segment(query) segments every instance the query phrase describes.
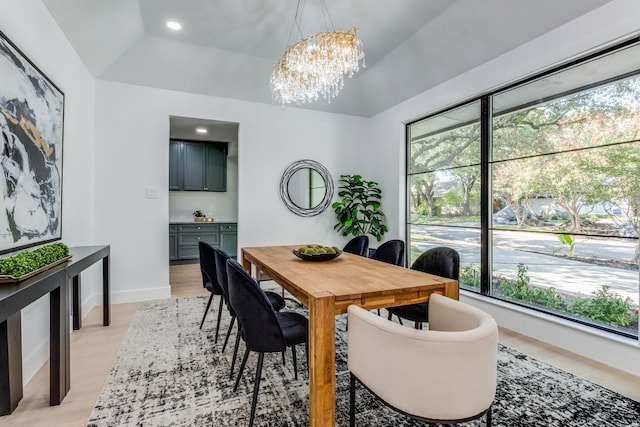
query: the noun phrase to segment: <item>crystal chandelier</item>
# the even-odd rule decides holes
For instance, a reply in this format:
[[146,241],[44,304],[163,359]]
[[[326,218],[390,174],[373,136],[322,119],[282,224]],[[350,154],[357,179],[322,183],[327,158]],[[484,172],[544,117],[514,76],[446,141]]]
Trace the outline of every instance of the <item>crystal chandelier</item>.
[[[351,78],[359,69],[361,60],[363,69],[365,65],[361,39],[356,36],[356,27],[346,32],[335,31],[317,33],[304,38],[295,44],[288,46],[282,57],[275,65],[272,72],[270,82],[274,103],[282,105],[289,103],[295,103],[299,104],[317,100],[321,96],[330,103],[343,87],[345,75]],[[299,24],[296,18],[295,23]]]

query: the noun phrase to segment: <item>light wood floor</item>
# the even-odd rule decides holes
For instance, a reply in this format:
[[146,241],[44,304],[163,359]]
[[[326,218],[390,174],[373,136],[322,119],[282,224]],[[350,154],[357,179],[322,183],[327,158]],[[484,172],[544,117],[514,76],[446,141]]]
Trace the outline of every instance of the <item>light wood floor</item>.
[[[102,327],[102,308],[98,307],[90,312],[83,321],[83,328],[71,334],[71,389],[61,405],[50,407],[48,401],[49,367],[46,363],[29,383],[24,386],[24,397],[12,415],[0,417],[0,426],[6,427],[41,426],[85,426],[95,402],[138,305],[137,303],[112,305],[112,324],[108,327]],[[525,336],[501,328],[500,333],[500,341],[506,345],[634,399],[640,402],[640,379],[585,358],[533,340]],[[209,294],[203,289],[198,264],[172,266],[170,270],[171,297],[185,297]]]

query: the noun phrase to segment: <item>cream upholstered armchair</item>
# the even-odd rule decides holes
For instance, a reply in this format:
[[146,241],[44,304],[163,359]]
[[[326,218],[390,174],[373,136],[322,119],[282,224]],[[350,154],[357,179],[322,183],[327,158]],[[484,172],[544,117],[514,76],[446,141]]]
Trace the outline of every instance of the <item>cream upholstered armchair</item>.
[[488,314],[467,304],[433,293],[429,301],[429,330],[417,330],[390,321],[354,305],[348,306],[348,365],[351,375],[350,404],[350,425],[355,426],[355,390],[356,380],[389,406],[411,417],[435,424],[462,422],[481,417],[486,414],[487,425],[491,426],[491,407],[496,391],[498,329],[495,320]]

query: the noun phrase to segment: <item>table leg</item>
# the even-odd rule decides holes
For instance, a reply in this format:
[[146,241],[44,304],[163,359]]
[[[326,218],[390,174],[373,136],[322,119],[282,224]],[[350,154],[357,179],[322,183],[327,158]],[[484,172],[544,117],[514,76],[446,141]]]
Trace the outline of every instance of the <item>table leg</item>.
[[0,323],[0,415],[6,415],[10,414],[15,410],[23,396],[22,373],[22,354],[21,331],[21,312],[19,311]]
[[70,388],[70,346],[68,288],[66,280],[62,285],[55,289],[50,294],[50,405],[60,405]]
[[110,270],[109,256],[103,257],[103,322],[103,326],[110,326]]
[[241,253],[241,263],[244,269],[251,275],[251,264]]
[[309,427],[316,427],[336,426],[336,406],[335,393],[336,389],[335,378],[335,297],[329,293],[322,295],[313,295],[309,301],[309,403]]
[[81,329],[82,325],[81,290],[81,286],[80,275],[72,277],[72,310],[73,326],[73,330],[77,330]]
[[455,300],[459,300],[459,286],[457,281],[452,281],[454,282],[447,282],[445,285],[445,296],[446,296]]

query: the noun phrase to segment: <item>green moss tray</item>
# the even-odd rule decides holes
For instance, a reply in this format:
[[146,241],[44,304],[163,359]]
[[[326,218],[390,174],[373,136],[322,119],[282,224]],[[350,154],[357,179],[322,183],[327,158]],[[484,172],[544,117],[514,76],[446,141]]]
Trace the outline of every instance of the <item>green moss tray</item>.
[[31,272],[21,276],[16,277],[9,275],[0,275],[0,285],[5,284],[14,284],[23,281],[40,273],[63,263],[68,261],[71,257],[71,255],[67,255],[67,256],[59,260],[35,270]]

